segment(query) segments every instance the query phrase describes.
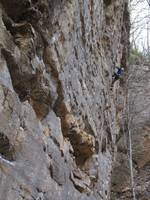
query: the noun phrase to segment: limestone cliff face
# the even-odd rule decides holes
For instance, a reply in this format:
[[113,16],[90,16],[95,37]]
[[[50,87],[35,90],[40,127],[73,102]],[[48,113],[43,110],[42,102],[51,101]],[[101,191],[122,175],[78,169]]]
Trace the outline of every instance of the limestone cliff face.
[[0,7],[0,128],[0,200],[54,200],[87,199],[91,200],[102,199],[110,199],[110,190],[112,166],[116,151],[116,139],[119,133],[124,103],[124,95],[118,81],[111,90],[113,69],[115,65],[126,64],[126,58],[128,50],[128,0],[114,0],[23,0],[0,0]]

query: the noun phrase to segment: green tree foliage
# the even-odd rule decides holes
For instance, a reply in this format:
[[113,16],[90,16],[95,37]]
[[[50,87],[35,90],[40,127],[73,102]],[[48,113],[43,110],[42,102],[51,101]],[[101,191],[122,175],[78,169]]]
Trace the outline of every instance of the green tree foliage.
[[146,58],[140,50],[136,49],[132,49],[130,50],[129,63],[132,64],[138,64],[143,63],[144,59],[146,62]]

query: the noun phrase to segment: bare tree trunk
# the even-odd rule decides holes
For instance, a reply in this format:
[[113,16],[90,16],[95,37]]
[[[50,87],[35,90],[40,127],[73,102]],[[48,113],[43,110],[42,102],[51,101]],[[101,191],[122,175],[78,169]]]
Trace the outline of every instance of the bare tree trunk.
[[147,22],[147,55],[149,55],[149,22]]
[[132,77],[132,75],[130,75],[129,77],[128,75],[126,90],[127,88],[127,97],[126,102],[127,100],[126,104],[127,108],[126,114],[127,118],[126,117],[127,123],[127,139],[128,155],[129,160],[130,176],[131,190],[132,192],[133,200],[136,200],[135,186],[134,181],[133,165],[133,159],[132,144],[131,127],[132,119],[132,115],[130,115],[130,101],[129,103],[130,96],[128,88],[129,90],[129,81]]
[[128,150],[129,162],[130,172],[131,182],[131,186],[133,198],[133,200],[136,200],[135,190],[134,179],[133,167],[133,163],[132,148],[132,141],[131,132],[130,123],[130,119],[129,117],[128,128]]

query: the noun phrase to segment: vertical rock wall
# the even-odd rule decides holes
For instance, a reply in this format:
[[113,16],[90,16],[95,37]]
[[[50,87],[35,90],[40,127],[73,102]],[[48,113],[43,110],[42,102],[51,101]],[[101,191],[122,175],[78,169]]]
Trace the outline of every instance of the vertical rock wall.
[[0,200],[45,200],[96,199],[110,199],[110,188],[112,165],[116,151],[116,138],[119,134],[124,101],[120,98],[124,95],[118,81],[111,89],[112,75],[115,66],[126,61],[128,38],[128,19],[127,0],[59,0],[0,0],[0,103]]

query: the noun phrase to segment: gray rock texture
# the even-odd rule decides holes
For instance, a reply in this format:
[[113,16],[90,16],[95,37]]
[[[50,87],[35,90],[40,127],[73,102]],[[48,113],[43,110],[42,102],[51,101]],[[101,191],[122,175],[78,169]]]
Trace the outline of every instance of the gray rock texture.
[[116,139],[119,135],[123,109],[125,93],[117,80],[112,89],[112,76],[115,65],[123,64],[126,68],[126,58],[128,54],[128,43],[129,23],[128,4],[127,0],[32,0],[0,0],[0,7],[0,200],[75,200],[79,199],[88,200],[110,200],[110,190],[112,166],[116,153]]

